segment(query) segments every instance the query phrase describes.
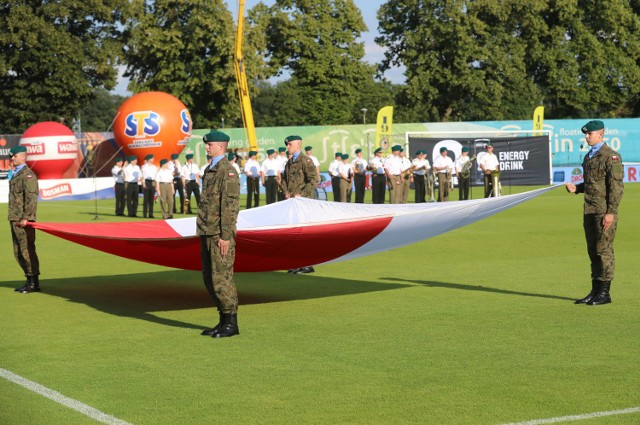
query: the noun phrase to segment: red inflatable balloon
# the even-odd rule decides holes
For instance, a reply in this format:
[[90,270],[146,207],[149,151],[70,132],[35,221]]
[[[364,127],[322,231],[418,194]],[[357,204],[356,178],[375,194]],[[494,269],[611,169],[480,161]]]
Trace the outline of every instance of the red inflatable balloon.
[[179,154],[188,143],[190,139],[192,128],[192,121],[188,109],[180,100],[169,94],[162,92],[144,92],[135,95],[125,101],[119,109],[113,127],[115,141],[127,156],[135,155],[140,163],[146,155],[153,154],[158,164],[161,159],[170,159],[172,154]]
[[27,164],[35,173],[39,179],[61,179],[64,173],[74,162],[78,155],[78,148],[75,136],[71,129],[62,124],[55,122],[41,122],[30,127],[22,134],[19,144],[27,147]]

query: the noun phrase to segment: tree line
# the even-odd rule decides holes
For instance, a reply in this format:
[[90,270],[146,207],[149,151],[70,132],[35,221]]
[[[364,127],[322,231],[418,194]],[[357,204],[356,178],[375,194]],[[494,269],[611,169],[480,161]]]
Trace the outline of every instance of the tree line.
[[[541,0],[387,0],[378,11],[378,44],[385,49],[384,61],[373,65],[365,62],[361,34],[367,30],[361,12],[351,0],[276,0],[271,6],[260,3],[246,12],[244,58],[250,85],[256,126],[336,125],[362,123],[361,107],[374,111],[386,105],[395,105],[395,122],[455,121],[529,119],[535,106],[544,105],[547,118],[634,117],[640,113],[640,0]],[[217,128],[224,121],[227,126],[242,126],[233,66],[235,22],[224,0],[105,0],[98,2],[82,0],[7,0],[0,7],[0,133],[20,133],[37,121],[82,119],[84,131],[106,131],[123,97],[110,94],[121,70],[130,81],[130,92],[157,90],[171,93],[183,101],[191,112],[195,128]],[[404,66],[406,83],[394,84],[384,79],[384,72],[396,66]]]

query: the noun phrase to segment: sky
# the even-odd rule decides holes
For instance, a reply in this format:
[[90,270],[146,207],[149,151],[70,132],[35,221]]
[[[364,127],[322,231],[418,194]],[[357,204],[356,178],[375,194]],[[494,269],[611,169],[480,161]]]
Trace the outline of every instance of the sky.
[[[354,0],[354,2],[361,11],[364,20],[369,30],[368,32],[362,34],[362,40],[365,44],[365,55],[364,60],[372,64],[377,64],[381,62],[383,58],[384,52],[383,48],[377,45],[374,40],[378,35],[378,23],[376,15],[378,10],[385,0]],[[404,82],[403,70],[399,68],[395,68],[385,72],[385,77],[393,83],[399,84]],[[126,88],[128,81],[120,76],[117,85],[113,92],[117,94],[126,95],[130,94]],[[236,19],[238,3],[234,0],[227,0],[227,4]],[[246,11],[254,7],[260,0],[245,0],[245,16]],[[262,0],[266,5],[272,5],[276,0]]]

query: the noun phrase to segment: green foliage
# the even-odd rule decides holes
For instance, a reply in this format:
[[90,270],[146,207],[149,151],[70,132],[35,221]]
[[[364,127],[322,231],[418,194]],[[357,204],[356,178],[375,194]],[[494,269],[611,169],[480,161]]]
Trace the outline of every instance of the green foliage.
[[426,113],[422,120],[495,120],[528,118],[535,106],[541,103],[547,106],[546,115],[551,118],[594,116],[631,116],[640,91],[640,23],[637,4],[622,0],[607,2],[532,2],[525,0],[500,1],[496,0],[389,0],[378,10],[381,34],[375,41],[387,48],[385,59],[380,68],[384,71],[393,65],[405,65],[407,82],[400,99],[404,105],[411,105]]
[[96,89],[94,92],[94,98],[84,106],[80,114],[83,132],[103,132],[112,131],[112,125],[116,115],[117,111],[126,98],[122,96],[112,94],[104,89]]
[[39,121],[52,120],[65,120],[69,122],[92,96],[92,89],[103,86],[109,89],[114,86],[116,74],[115,63],[123,41],[120,32],[121,25],[128,16],[129,1],[123,0],[81,0],[33,1],[7,0],[0,7],[0,104],[0,126],[5,133],[21,133],[29,126]]

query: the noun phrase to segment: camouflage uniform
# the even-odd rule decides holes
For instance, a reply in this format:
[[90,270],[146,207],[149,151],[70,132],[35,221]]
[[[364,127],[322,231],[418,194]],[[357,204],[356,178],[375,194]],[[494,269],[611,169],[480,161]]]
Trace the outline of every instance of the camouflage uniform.
[[[583,162],[584,183],[576,185],[576,193],[584,193],[584,218],[583,222],[588,252],[591,262],[591,276],[593,281],[609,282],[613,280],[615,263],[613,246],[617,225],[618,206],[623,195],[623,177],[624,173],[621,156],[605,143],[591,159],[587,154]],[[614,214],[614,223],[608,230],[604,231],[602,225],[602,219],[605,214]]]
[[[235,247],[236,225],[239,209],[240,182],[238,173],[226,158],[222,158],[212,169],[207,169],[202,179],[202,194],[197,216],[197,233],[201,238],[201,254],[203,278],[205,286],[213,299],[216,306],[221,313],[230,314],[236,314],[238,306],[237,290],[233,281],[233,267],[235,256]],[[222,239],[230,242],[229,250],[226,256],[221,256],[218,241]]]
[[39,262],[35,246],[35,230],[32,226],[20,227],[19,225],[20,221],[25,220],[32,222],[36,221],[36,213],[39,189],[37,177],[33,171],[26,165],[14,174],[9,182],[8,220],[10,221],[14,253],[15,257],[27,278],[40,275]]
[[285,165],[285,175],[282,180],[281,186],[284,193],[289,193],[291,198],[297,195],[307,198],[314,198],[315,191],[318,184],[318,175],[317,170],[311,159],[301,152],[295,161],[291,157]]

